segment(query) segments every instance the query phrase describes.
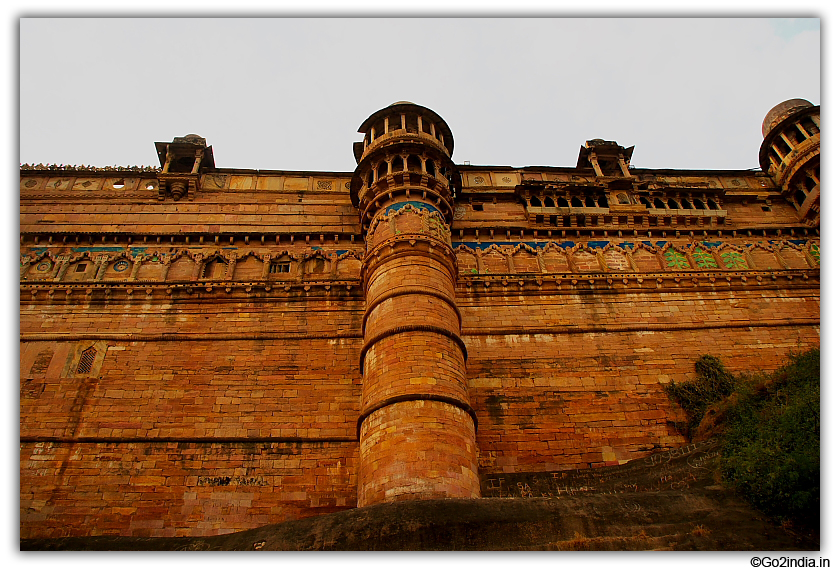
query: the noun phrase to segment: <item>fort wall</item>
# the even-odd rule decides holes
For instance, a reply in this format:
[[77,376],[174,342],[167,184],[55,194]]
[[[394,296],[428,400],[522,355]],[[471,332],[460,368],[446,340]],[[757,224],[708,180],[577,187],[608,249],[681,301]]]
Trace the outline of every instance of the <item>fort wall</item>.
[[[583,146],[576,168],[456,166],[449,159],[453,142],[447,125],[430,110],[403,102],[376,113],[363,125],[354,174],[216,169],[209,146],[194,135],[159,144],[162,169],[121,170],[31,167],[21,169],[20,352],[21,538],[114,534],[130,536],[208,536],[404,498],[478,497],[480,476],[490,473],[532,473],[616,465],[688,443],[677,427],[685,416],[664,394],[663,384],[691,379],[698,356],[713,353],[734,371],[773,370],[791,353],[820,344],[820,262],[818,154],[804,162],[808,177],[794,171],[796,147],[783,164],[761,155],[792,184],[781,189],[765,172],[644,170],[627,167],[632,150],[597,138]],[[797,144],[818,149],[818,112],[799,103],[794,114],[774,120],[773,141],[793,122],[816,116]]]

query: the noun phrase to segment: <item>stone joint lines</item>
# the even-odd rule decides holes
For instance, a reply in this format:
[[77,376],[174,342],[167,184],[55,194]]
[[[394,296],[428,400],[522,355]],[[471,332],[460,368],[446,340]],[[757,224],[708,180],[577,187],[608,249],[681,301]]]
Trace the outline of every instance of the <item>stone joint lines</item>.
[[463,341],[458,334],[446,328],[432,325],[426,325],[419,324],[415,325],[407,325],[395,327],[381,332],[365,342],[360,352],[359,365],[360,373],[364,375],[364,362],[366,354],[373,345],[380,341],[393,335],[410,332],[427,332],[436,333],[446,337],[454,341],[459,346],[466,364],[468,353],[467,348]]
[[415,394],[405,394],[388,398],[378,403],[367,408],[361,413],[357,422],[357,438],[360,439],[361,431],[361,425],[365,419],[378,410],[397,403],[415,401],[435,401],[451,405],[461,409],[471,416],[476,430],[478,429],[478,421],[476,413],[469,404],[458,399],[436,394],[417,393]]
[[420,287],[402,287],[386,292],[370,302],[362,318],[362,330],[365,331],[368,318],[373,309],[385,300],[400,296],[414,294],[431,296],[440,299],[449,305],[455,312],[458,318],[459,326],[459,330],[462,324],[462,316],[460,310],[454,300],[445,294],[430,288]]

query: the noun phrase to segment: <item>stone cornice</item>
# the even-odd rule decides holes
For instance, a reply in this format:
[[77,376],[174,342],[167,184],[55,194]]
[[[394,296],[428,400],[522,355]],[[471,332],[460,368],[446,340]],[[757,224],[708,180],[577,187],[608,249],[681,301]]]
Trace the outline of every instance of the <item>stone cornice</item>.
[[[597,293],[610,294],[674,291],[695,291],[804,288],[820,290],[820,269],[794,269],[790,270],[708,271],[691,271],[648,273],[523,273],[460,275],[456,283],[459,305],[465,295],[507,294],[528,295]],[[136,282],[24,282],[20,284],[20,301],[22,305],[34,303],[74,304],[173,302],[212,302],[222,299],[270,300],[277,298],[297,298],[310,299],[364,297],[360,279],[303,281],[254,281],[242,282],[220,281]]]
[[811,288],[820,290],[820,269],[798,269],[794,270],[742,271],[691,271],[648,273],[607,273],[501,274],[459,275],[457,286],[459,301],[465,295],[489,293],[544,295],[548,294],[615,293],[628,293],[674,291],[682,292],[727,289],[788,288]]
[[135,282],[95,282],[53,283],[49,282],[21,283],[20,291],[21,304],[35,303],[76,304],[175,302],[193,301],[198,302],[215,302],[221,299],[257,299],[298,298],[317,299],[341,297],[346,300],[348,296],[363,299],[363,293],[359,279],[343,280],[292,281],[257,281],[241,282],[219,281]]

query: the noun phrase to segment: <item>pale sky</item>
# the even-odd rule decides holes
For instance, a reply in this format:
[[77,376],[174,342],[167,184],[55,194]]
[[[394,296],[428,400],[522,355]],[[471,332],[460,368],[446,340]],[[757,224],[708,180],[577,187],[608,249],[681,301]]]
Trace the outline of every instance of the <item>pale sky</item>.
[[71,19],[27,18],[20,21],[20,162],[107,165],[157,165],[153,143],[196,132],[212,144],[217,167],[263,169],[353,171],[352,142],[362,139],[356,128],[374,111],[403,99],[435,109],[449,124],[455,139],[455,163],[521,166],[574,166],[581,144],[598,137],[635,147],[632,164],[644,168],[757,169],[762,119],[774,105],[790,98],[803,98],[820,105],[820,19],[691,18],[683,19],[488,18],[466,19],[400,18],[283,19]]

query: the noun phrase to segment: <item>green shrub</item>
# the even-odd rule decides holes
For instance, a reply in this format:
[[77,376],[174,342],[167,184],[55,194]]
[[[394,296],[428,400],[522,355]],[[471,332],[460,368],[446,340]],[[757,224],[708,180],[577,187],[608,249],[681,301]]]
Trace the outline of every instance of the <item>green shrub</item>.
[[677,384],[672,380],[665,388],[666,394],[681,406],[687,417],[687,424],[683,430],[686,435],[691,439],[709,407],[724,399],[732,393],[735,387],[735,377],[726,370],[720,359],[710,355],[702,355],[695,364],[696,379]]
[[725,479],[729,481],[755,506],[766,513],[813,526],[818,526],[820,487],[820,414],[819,349],[793,356],[790,363],[767,377],[747,377],[739,386],[738,398],[728,418],[721,456],[721,468]]
[[815,349],[792,357],[788,364],[771,374],[754,374],[735,377],[725,369],[719,359],[704,354],[696,363],[697,379],[678,384],[672,383],[664,388],[669,396],[683,407],[688,419],[687,432],[690,437],[695,435],[706,414],[703,426],[714,425],[722,441],[720,465],[723,477],[757,508],[770,515],[815,528],[819,526],[820,470],[820,351]]

